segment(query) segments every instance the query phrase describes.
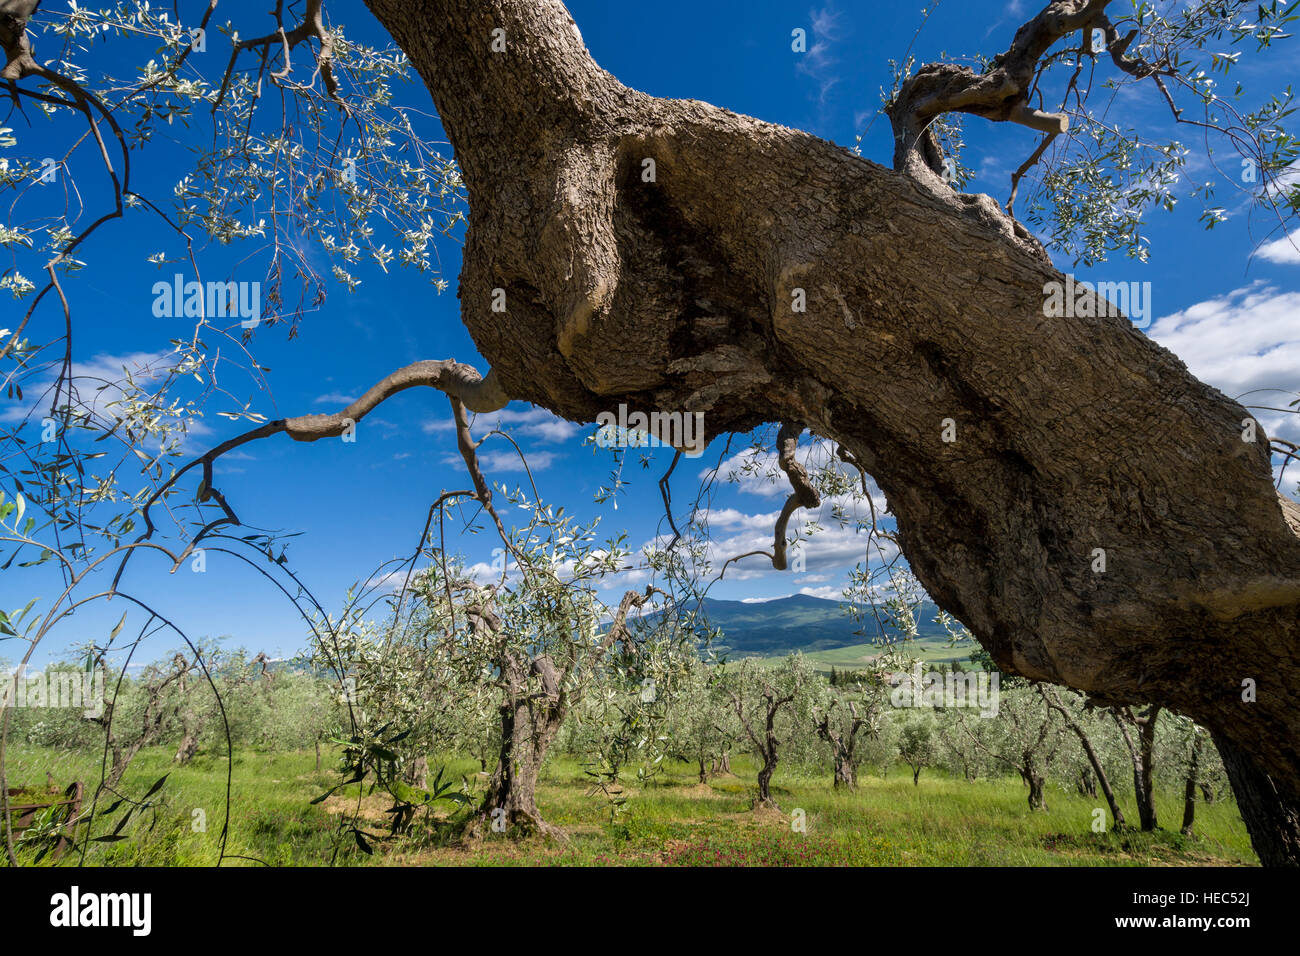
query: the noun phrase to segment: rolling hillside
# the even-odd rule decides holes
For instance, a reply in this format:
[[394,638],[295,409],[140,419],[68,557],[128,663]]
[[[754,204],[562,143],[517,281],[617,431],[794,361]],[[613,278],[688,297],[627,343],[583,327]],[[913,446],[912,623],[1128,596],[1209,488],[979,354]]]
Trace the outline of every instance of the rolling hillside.
[[[710,624],[721,629],[721,636],[714,644],[714,650],[729,657],[780,657],[797,650],[809,655],[821,669],[861,667],[868,658],[880,652],[878,633],[869,614],[865,622],[854,621],[841,602],[803,595],[794,595],[761,603],[708,599],[704,603],[704,610]],[[947,634],[934,620],[937,610],[933,603],[922,604],[918,617],[920,637],[909,650],[910,654],[932,661],[966,659],[974,647],[949,647]]]

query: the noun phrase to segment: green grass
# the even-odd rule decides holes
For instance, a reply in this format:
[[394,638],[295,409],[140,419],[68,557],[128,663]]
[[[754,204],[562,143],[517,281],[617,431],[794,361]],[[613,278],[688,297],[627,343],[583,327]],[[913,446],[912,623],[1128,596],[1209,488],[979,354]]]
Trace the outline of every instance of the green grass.
[[[969,782],[926,771],[914,787],[910,773],[898,768],[883,778],[864,769],[856,793],[834,792],[829,773],[778,772],[772,792],[783,813],[750,810],[754,769],[744,757],[732,761],[738,776],[720,777],[701,787],[688,766],[670,763],[648,787],[627,786],[627,812],[612,818],[607,800],[589,794],[588,780],[576,760],[558,757],[546,765],[538,801],[544,817],[566,829],[568,842],[518,841],[495,833],[469,851],[430,834],[377,848],[374,856],[364,856],[347,837],[337,859],[349,865],[935,865],[1188,865],[1256,863],[1245,829],[1231,800],[1198,807],[1195,837],[1185,838],[1176,832],[1095,834],[1089,829],[1096,800],[1050,788],[1047,813],[1028,811],[1023,785],[1015,778]],[[277,865],[321,865],[330,862],[341,816],[356,806],[356,792],[313,806],[309,801],[337,782],[328,769],[316,773],[311,753],[263,754],[249,752],[236,755],[227,852]],[[86,862],[110,865],[210,865],[216,862],[223,817],[226,760],[202,755],[187,767],[175,767],[167,750],[140,753],[123,783],[123,791],[139,799],[160,776],[170,772],[159,807],[125,829],[128,840],[92,846]],[[12,786],[43,783],[47,770],[61,786],[74,779],[98,780],[96,756],[11,746],[8,773]],[[362,821],[372,833],[382,829],[387,801],[371,796],[362,802]],[[1181,800],[1162,792],[1157,803],[1160,820],[1174,828],[1181,820]],[[446,765],[449,775],[473,777],[478,765],[458,759]],[[807,832],[797,832],[790,823],[793,811],[802,810]],[[207,832],[194,832],[195,809],[206,812]],[[112,829],[96,825],[96,835]]]
[[[120,786],[121,792],[139,801],[160,777],[169,777],[155,798],[159,806],[142,814],[124,830],[131,838],[120,842],[92,846],[86,862],[101,865],[180,866],[216,864],[220,853],[220,837],[225,819],[227,759],[201,754],[183,768],[172,761],[173,750],[158,748],[143,750],[132,763]],[[257,858],[273,865],[312,865],[329,861],[336,818],[309,801],[335,783],[325,762],[323,772],[315,773],[313,753],[265,754],[247,752],[235,754],[227,854]],[[86,811],[101,773],[99,755],[10,745],[7,756],[10,785],[44,781],[48,770],[60,787],[77,778],[87,784]],[[125,810],[120,807],[107,826],[95,823],[95,835],[108,834]],[[101,796],[97,811],[108,810],[115,798]]]

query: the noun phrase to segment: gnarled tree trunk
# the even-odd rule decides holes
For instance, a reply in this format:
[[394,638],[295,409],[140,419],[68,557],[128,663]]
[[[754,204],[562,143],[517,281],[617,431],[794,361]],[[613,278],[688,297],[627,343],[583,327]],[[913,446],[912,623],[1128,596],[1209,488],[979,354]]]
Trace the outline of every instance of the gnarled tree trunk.
[[429,770],[429,761],[427,755],[420,755],[410,762],[404,770],[404,783],[424,790],[427,786],[427,781]]
[[730,763],[730,752],[727,750],[716,756],[711,767],[710,772],[712,776],[732,775]]
[[847,703],[849,715],[849,724],[841,729],[832,725],[830,712],[823,714],[816,724],[816,729],[820,737],[830,745],[834,764],[833,789],[856,789],[856,747],[859,732],[865,724],[865,719],[859,716],[854,703]]
[[[464,175],[471,208],[459,291],[463,318],[504,393],[584,423],[624,402],[633,410],[703,412],[709,437],[770,422],[798,423],[839,443],[876,478],[897,518],[904,555],[937,604],[961,618],[1003,669],[1084,690],[1111,702],[1154,702],[1189,715],[1220,739],[1244,816],[1263,862],[1297,862],[1300,839],[1300,513],[1274,491],[1266,441],[1242,441],[1243,407],[1193,378],[1181,362],[1120,317],[1045,318],[1044,284],[1064,280],[1040,247],[989,198],[957,195],[932,177],[885,169],[821,139],[696,102],[655,98],[625,87],[591,60],[571,19],[556,0],[367,0],[427,83]],[[1258,682],[1258,700],[1244,704],[1239,689],[1247,677]],[[495,288],[506,291],[506,312],[490,308]],[[956,426],[956,442],[940,440],[947,419]],[[806,312],[791,308],[798,289],[806,293]]]
[[837,789],[844,788],[851,790],[856,789],[856,770],[851,757],[837,754],[835,760],[833,787]]
[[1048,808],[1045,801],[1045,778],[1038,768],[1036,762],[1030,753],[1026,753],[1019,773],[1028,788],[1028,806],[1031,811],[1040,810],[1046,812]]
[[175,762],[184,765],[188,764],[196,754],[199,746],[198,736],[192,730],[186,729],[183,735],[174,758]]
[[567,712],[567,706],[562,694],[531,693],[527,679],[528,667],[512,655],[503,661],[502,671],[507,693],[501,708],[501,741],[498,761],[478,813],[466,831],[469,837],[480,836],[489,830],[518,836],[543,835],[564,840],[564,831],[543,819],[536,803],[537,784],[544,760]]
[[769,807],[779,809],[770,792],[770,783],[778,762],[774,747],[772,751],[763,755],[763,762],[757,777],[757,791],[756,806]]

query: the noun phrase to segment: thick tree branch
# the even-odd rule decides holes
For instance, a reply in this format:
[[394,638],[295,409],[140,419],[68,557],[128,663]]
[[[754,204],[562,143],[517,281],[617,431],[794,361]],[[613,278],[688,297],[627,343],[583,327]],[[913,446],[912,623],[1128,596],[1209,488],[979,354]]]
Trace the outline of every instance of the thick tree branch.
[[410,388],[419,386],[435,388],[458,400],[469,410],[478,413],[496,411],[505,407],[509,400],[492,371],[481,379],[474,368],[450,360],[440,361],[425,360],[411,364],[390,374],[367,390],[361,397],[339,413],[306,415],[283,420],[282,428],[293,440],[308,442],[339,435],[363,419],[369,412],[393,395]]
[[772,563],[775,570],[785,570],[787,566],[786,553],[787,548],[786,535],[789,520],[795,510],[801,507],[811,509],[821,505],[820,495],[810,482],[806,471],[796,458],[797,444],[803,426],[786,423],[780,427],[777,440],[779,466],[789,480],[792,490],[782,508],[775,526]]
[[1016,123],[1048,135],[1027,165],[1032,165],[1052,138],[1069,130],[1069,117],[1063,112],[1050,113],[1032,107],[1028,101],[1045,54],[1058,40],[1081,30],[1084,36],[1082,53],[1090,50],[1092,30],[1102,30],[1107,50],[1115,67],[1139,80],[1168,70],[1125,55],[1137,32],[1121,37],[1104,12],[1111,0],[1054,0],[1018,30],[1009,49],[994,59],[990,70],[979,75],[967,67],[943,63],[924,65],[902,85],[896,98],[887,108],[895,133],[894,167],[932,185],[936,177],[943,172],[942,159],[930,126],[937,117],[947,112],[965,112],[991,121]]
[[[208,523],[190,541],[187,548],[174,563],[173,571],[206,535],[223,525],[240,523],[236,515],[214,484],[213,463],[222,456],[244,445],[284,432],[295,440],[308,442],[341,435],[389,397],[408,388],[423,386],[439,389],[451,397],[459,431],[466,407],[477,412],[496,411],[510,401],[491,370],[482,378],[473,367],[450,360],[426,360],[409,365],[388,375],[340,413],[329,415],[316,414],[272,421],[228,440],[181,467],[147,499],[140,511],[146,527],[136,543],[150,540],[157,529],[151,511],[191,468],[202,467],[203,477],[196,496],[200,502],[213,498],[223,510],[222,516]],[[471,443],[470,453],[465,459],[481,501],[493,517],[505,546],[511,546],[499,519],[491,507],[490,489],[478,468]],[[134,550],[128,550],[119,565],[111,588],[116,591]]]

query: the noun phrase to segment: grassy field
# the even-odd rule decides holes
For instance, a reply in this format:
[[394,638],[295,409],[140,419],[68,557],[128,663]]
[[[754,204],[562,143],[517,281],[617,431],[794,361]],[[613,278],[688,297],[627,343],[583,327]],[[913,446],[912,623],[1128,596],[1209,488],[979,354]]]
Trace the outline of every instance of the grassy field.
[[[829,673],[832,667],[838,670],[860,670],[865,668],[869,662],[880,655],[883,649],[879,644],[864,643],[827,650],[805,652],[804,656],[818,672]],[[966,667],[971,667],[969,659],[972,649],[969,644],[952,645],[944,638],[924,638],[908,642],[905,646],[906,656],[919,660],[926,665],[960,662]],[[772,657],[764,660],[778,667],[785,657]]]
[[[737,773],[701,785],[684,765],[670,766],[647,787],[629,786],[626,812],[612,819],[607,800],[591,794],[579,763],[558,758],[547,765],[538,801],[545,817],[566,829],[570,839],[563,845],[493,835],[470,850],[453,846],[431,832],[394,845],[376,844],[374,856],[362,855],[349,836],[340,841],[340,865],[971,865],[1191,865],[1256,863],[1243,825],[1231,801],[1198,808],[1196,835],[1186,839],[1176,832],[1093,834],[1089,827],[1097,801],[1050,788],[1047,813],[1030,813],[1018,778],[969,783],[926,771],[914,787],[910,772],[895,768],[883,778],[864,769],[857,793],[835,793],[828,774],[777,773],[772,792],[784,812],[750,810],[751,769],[745,758],[732,761]],[[340,819],[358,806],[370,833],[384,830],[386,798],[348,793],[311,806],[310,801],[338,781],[328,770],[315,771],[311,753],[263,754],[249,752],[235,758],[227,853],[280,866],[328,864],[334,851]],[[124,841],[94,845],[86,862],[120,865],[209,865],[216,862],[225,804],[226,760],[201,755],[185,768],[172,765],[169,752],[160,749],[139,754],[124,783],[125,791],[139,799],[161,775],[170,773],[158,806],[127,826]],[[98,780],[98,758],[15,746],[9,750],[9,785],[42,785],[48,772],[61,785],[73,779]],[[1162,793],[1157,808],[1166,827],[1181,821],[1181,801]],[[453,760],[447,773],[472,776],[478,765]],[[802,809],[807,832],[796,832],[790,818]],[[206,816],[206,832],[195,832],[196,810]],[[96,835],[112,830],[96,825]]]

